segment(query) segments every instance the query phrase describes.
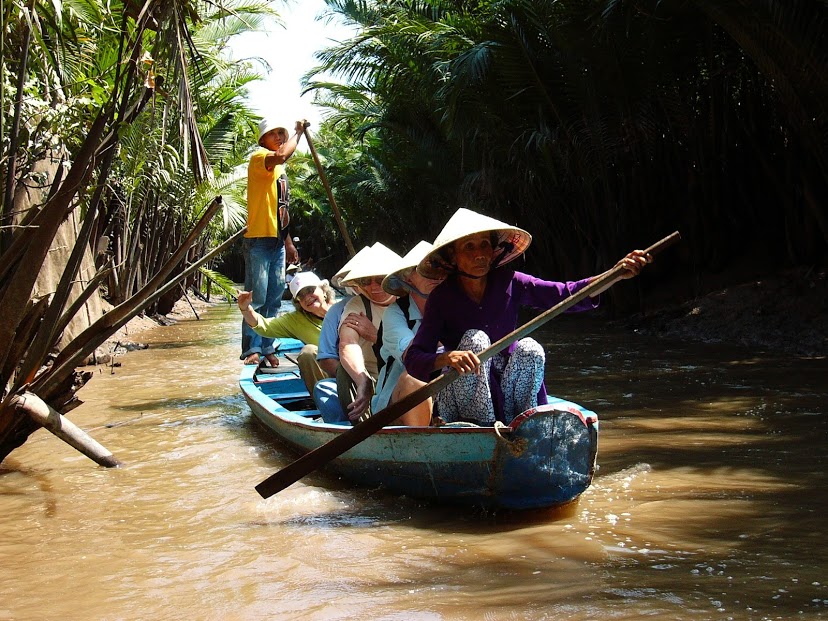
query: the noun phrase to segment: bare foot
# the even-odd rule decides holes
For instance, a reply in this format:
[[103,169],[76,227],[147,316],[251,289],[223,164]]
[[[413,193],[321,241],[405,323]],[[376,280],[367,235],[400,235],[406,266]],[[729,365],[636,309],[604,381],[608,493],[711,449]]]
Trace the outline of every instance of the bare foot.
[[265,355],[265,359],[269,362],[271,367],[274,368],[279,366],[279,360],[277,356],[273,353]]
[[246,365],[258,365],[260,361],[260,357],[258,353],[252,353],[245,358],[244,363]]

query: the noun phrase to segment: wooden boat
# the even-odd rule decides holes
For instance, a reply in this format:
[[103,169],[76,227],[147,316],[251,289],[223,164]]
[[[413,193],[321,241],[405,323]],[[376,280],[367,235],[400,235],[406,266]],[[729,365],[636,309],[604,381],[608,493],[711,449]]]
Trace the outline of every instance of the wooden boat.
[[[591,484],[596,462],[598,428],[597,415],[571,402],[549,396],[550,403],[519,415],[509,426],[499,428],[454,424],[438,427],[385,427],[331,462],[328,467],[353,483],[370,487],[382,487],[391,492],[415,498],[493,508],[521,509],[555,507],[574,501]],[[280,365],[274,369],[258,369],[252,365],[244,366],[240,378],[240,386],[255,416],[282,441],[302,453],[315,449],[351,427],[323,422],[299,375],[299,369],[284,356],[298,353],[303,343],[284,338],[279,349]]]

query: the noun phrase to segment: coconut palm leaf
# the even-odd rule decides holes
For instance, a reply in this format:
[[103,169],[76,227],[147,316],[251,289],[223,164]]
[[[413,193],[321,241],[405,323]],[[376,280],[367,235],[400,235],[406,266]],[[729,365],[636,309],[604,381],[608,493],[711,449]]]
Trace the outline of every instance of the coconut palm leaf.
[[228,298],[226,299],[235,301],[238,296],[238,290],[235,283],[230,279],[218,272],[203,266],[199,268],[199,272],[207,278],[209,283],[207,286],[211,288],[213,284]]

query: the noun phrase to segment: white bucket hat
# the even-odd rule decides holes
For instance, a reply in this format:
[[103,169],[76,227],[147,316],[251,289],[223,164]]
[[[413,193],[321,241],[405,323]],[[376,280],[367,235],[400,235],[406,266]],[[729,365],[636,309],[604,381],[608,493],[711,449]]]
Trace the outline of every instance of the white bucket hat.
[[319,279],[315,273],[311,272],[298,272],[289,283],[289,288],[291,293],[291,297],[295,299],[298,293],[303,289],[309,287],[314,287],[322,285],[323,281]]
[[425,277],[434,279],[444,277],[454,271],[454,266],[448,263],[444,255],[445,249],[461,238],[477,233],[492,231],[496,233],[498,238],[494,253],[493,267],[506,264],[521,255],[530,245],[532,237],[527,231],[461,207],[449,220],[435,240],[433,248],[419,263],[417,269],[419,273]]
[[403,277],[402,273],[407,270],[412,268],[416,268],[420,262],[433,248],[432,244],[426,241],[420,241],[417,245],[408,252],[401,260],[397,267],[383,279],[382,286],[385,291],[392,295],[400,297],[408,294],[408,290],[402,283]]
[[266,134],[274,130],[279,129],[283,130],[289,137],[289,133],[285,127],[279,125],[271,119],[264,118],[259,124],[258,129],[259,132],[258,137],[258,142],[260,146],[264,146],[261,143],[262,137]]
[[345,286],[354,286],[359,279],[373,277],[380,277],[384,278],[389,272],[397,267],[402,259],[398,254],[389,249],[379,242],[370,247],[369,252],[364,255],[360,256],[358,262],[355,255],[350,270],[347,275],[341,280],[341,284]]
[[346,277],[353,266],[359,261],[362,256],[370,251],[371,247],[370,246],[366,246],[361,249],[352,257],[343,266],[331,279],[331,284],[336,287],[342,287],[342,280]]

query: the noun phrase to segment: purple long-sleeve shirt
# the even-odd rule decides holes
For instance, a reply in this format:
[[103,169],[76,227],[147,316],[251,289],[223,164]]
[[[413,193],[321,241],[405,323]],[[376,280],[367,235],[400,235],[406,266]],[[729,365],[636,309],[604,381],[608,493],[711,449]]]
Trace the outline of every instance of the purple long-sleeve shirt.
[[[423,320],[404,358],[405,367],[409,374],[423,381],[427,381],[434,368],[438,343],[442,343],[447,351],[455,350],[465,332],[470,329],[481,329],[488,335],[493,343],[516,330],[520,308],[526,306],[542,310],[551,308],[589,284],[590,278],[572,282],[546,281],[504,266],[489,273],[483,298],[480,304],[476,303],[463,292],[455,276],[450,276],[431,293],[426,304]],[[597,306],[597,300],[587,297],[566,312],[591,310]],[[497,387],[492,386],[496,412],[502,408],[502,398]],[[547,403],[545,386],[543,384],[538,395],[540,403]]]

